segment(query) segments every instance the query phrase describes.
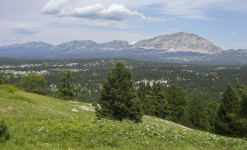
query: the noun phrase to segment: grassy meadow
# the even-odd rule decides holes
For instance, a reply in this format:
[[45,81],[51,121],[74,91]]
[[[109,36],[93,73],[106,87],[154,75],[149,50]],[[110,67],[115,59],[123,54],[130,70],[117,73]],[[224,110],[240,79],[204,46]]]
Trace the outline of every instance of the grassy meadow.
[[121,122],[104,119],[100,120],[96,119],[94,111],[91,110],[91,105],[86,103],[77,103],[25,92],[21,90],[17,89],[10,85],[0,85],[0,120],[3,120],[8,127],[10,138],[6,143],[0,143],[0,149],[3,150],[28,149],[32,150],[37,149],[67,149],[71,150],[88,149],[132,149],[142,150],[145,149],[186,149],[190,150],[197,149],[240,149],[247,149],[247,141],[243,139],[225,137],[213,134],[207,132],[190,129],[172,122],[149,116],[143,116],[143,123],[137,124],[126,120]]

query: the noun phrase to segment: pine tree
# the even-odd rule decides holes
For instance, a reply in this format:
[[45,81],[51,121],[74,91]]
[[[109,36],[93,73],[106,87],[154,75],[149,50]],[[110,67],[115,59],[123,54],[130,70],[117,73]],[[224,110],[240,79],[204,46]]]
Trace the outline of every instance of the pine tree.
[[119,120],[122,121],[123,119],[127,119],[131,120],[135,122],[141,122],[142,116],[143,116],[142,109],[141,101],[137,98],[135,91],[131,73],[129,69],[125,68],[124,64],[120,62],[117,62],[117,63],[113,68],[111,71],[108,71],[108,75],[106,80],[104,80],[103,84],[97,104],[94,105],[96,110],[96,114],[99,119],[102,118],[107,118],[115,120]]
[[144,106],[142,107],[145,115],[154,116],[155,116],[156,106],[156,100],[154,96],[150,94],[146,95],[142,105]]
[[141,101],[145,101],[144,100],[147,94],[147,91],[145,82],[140,82],[138,86],[137,93],[138,97]]
[[243,128],[242,133],[245,133],[240,135],[243,136],[247,137],[247,91],[245,86],[242,82],[238,82],[237,84],[238,92],[241,98],[240,104],[241,106],[240,110],[241,108],[240,114],[241,118],[241,122],[242,128]]
[[246,119],[247,119],[247,92],[246,88],[242,82],[238,82],[237,84],[238,92],[241,98],[241,103],[240,101],[241,105],[241,112],[240,112],[242,117]]
[[212,100],[210,100],[210,101],[207,108],[208,118],[208,119],[210,126],[210,130],[211,132],[215,132],[215,126],[216,118],[218,110],[218,106],[219,107],[217,102]]
[[185,110],[183,119],[183,123],[187,126],[191,127],[192,128],[203,130],[207,130],[209,129],[209,125],[208,120],[207,113],[202,101],[196,94],[188,103]]
[[173,84],[174,85],[172,85],[166,89],[166,94],[168,102],[170,106],[171,116],[171,120],[178,123],[181,123],[182,118],[187,101],[186,98],[186,91],[179,87]]
[[165,119],[169,119],[170,117],[170,110],[168,102],[162,87],[162,85],[159,81],[158,83],[154,83],[152,89],[152,94],[154,101],[155,99],[154,105],[155,103],[155,116]]
[[236,137],[241,136],[243,136],[244,127],[243,123],[244,124],[243,120],[240,117],[240,101],[236,91],[234,89],[231,85],[229,85],[223,95],[219,109],[217,114],[216,123],[215,127],[216,133],[224,135]]
[[74,81],[74,77],[73,79],[72,75],[68,69],[67,71],[65,71],[62,75],[60,79],[60,84],[58,86],[57,96],[60,98],[61,98],[65,100],[73,100],[77,98],[78,92],[77,88],[76,87]]

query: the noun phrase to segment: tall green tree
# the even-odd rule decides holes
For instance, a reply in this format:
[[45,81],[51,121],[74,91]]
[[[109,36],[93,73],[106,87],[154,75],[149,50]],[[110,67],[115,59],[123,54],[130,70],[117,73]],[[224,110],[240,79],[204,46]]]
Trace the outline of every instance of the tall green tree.
[[60,82],[58,86],[57,96],[60,98],[64,99],[65,100],[73,100],[77,99],[78,93],[78,89],[76,87],[74,79],[75,80],[74,78],[73,78],[71,73],[70,70],[66,70],[68,71],[64,71],[60,79]]
[[247,119],[247,91],[245,86],[242,82],[238,82],[237,84],[238,92],[240,96],[241,99],[240,104],[241,102],[241,112],[240,112],[242,117],[246,119]]
[[240,101],[241,109],[240,107],[241,111],[240,109],[241,124],[243,128],[242,134],[243,133],[245,133],[240,135],[243,136],[247,137],[247,91],[245,86],[242,82],[238,82],[237,85],[239,95],[241,99]]
[[138,86],[137,91],[138,98],[142,101],[144,101],[145,98],[148,92],[147,87],[145,83],[146,82],[140,82]]
[[237,93],[231,85],[228,85],[228,86],[226,90],[223,94],[223,95],[219,109],[217,114],[216,123],[215,127],[216,133],[228,136],[238,137],[239,136],[243,136],[244,127],[243,123],[244,124],[243,120],[240,117],[240,110],[241,112],[240,104],[240,100]]
[[108,71],[108,75],[106,80],[104,80],[102,89],[101,90],[99,98],[96,104],[95,103],[96,116],[99,118],[107,118],[115,120],[119,120],[122,121],[123,119],[127,119],[131,120],[135,122],[141,122],[142,117],[143,115],[141,102],[137,97],[135,91],[131,73],[129,69],[125,68],[124,64],[118,61],[111,71]]
[[213,99],[211,99],[207,107],[208,120],[210,125],[210,130],[211,132],[215,132],[215,127],[216,119],[218,110],[218,106],[219,107],[217,102],[212,100]]
[[208,121],[207,112],[205,108],[201,99],[196,95],[188,102],[188,103],[185,110],[183,119],[183,123],[187,126],[191,127],[192,128],[203,130],[207,130],[209,129],[209,125]]
[[20,88],[24,89],[24,91],[40,94],[45,94],[46,90],[46,81],[43,76],[34,74],[35,73],[31,73],[31,74],[26,75],[28,76],[23,76],[20,81],[19,84]]
[[178,123],[181,123],[182,118],[187,101],[186,96],[186,91],[179,87],[173,84],[174,85],[172,85],[166,89],[166,94],[168,102],[170,106],[171,114],[171,120]]
[[170,110],[168,102],[164,91],[163,90],[162,84],[159,81],[158,83],[154,82],[153,84],[152,91],[151,96],[152,94],[154,101],[155,99],[154,105],[155,103],[155,116],[165,119],[170,119]]
[[154,96],[150,94],[148,94],[147,96],[146,94],[144,101],[142,102],[142,106],[144,114],[147,115],[151,116],[155,116],[156,106],[156,100]]

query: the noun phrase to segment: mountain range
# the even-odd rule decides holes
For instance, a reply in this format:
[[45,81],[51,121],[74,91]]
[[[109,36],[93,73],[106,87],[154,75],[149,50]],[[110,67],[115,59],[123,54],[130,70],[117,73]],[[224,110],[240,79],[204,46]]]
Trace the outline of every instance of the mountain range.
[[60,45],[53,45],[43,42],[31,42],[0,47],[0,57],[17,58],[42,59],[55,59],[70,58],[68,59],[77,58],[131,58],[141,60],[155,61],[159,61],[177,63],[192,63],[209,64],[232,65],[247,65],[247,50],[224,50],[205,39],[194,34],[180,32],[175,34],[167,35],[163,35],[159,36],[149,39],[142,40],[131,45],[126,41],[113,41],[105,43],[97,43],[93,41],[89,40],[83,41],[74,41],[58,44]]

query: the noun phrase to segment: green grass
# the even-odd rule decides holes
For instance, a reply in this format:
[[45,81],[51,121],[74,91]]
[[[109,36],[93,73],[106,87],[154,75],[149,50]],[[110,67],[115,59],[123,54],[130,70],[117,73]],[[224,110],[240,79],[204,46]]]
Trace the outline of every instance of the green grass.
[[[137,124],[126,120],[122,122],[103,119],[98,121],[95,116],[95,112],[81,109],[80,106],[90,105],[85,103],[74,103],[50,97],[29,93],[16,89],[14,93],[9,91],[10,85],[0,85],[0,119],[4,120],[8,127],[10,134],[10,139],[5,143],[0,143],[0,149],[7,149],[11,150],[20,149],[76,149],[132,149],[139,150],[148,149],[211,149],[247,149],[247,143],[245,140],[241,139],[225,137],[201,131],[187,129],[178,125],[155,117],[145,116],[143,118],[143,123]],[[79,112],[73,112],[74,107]]]

